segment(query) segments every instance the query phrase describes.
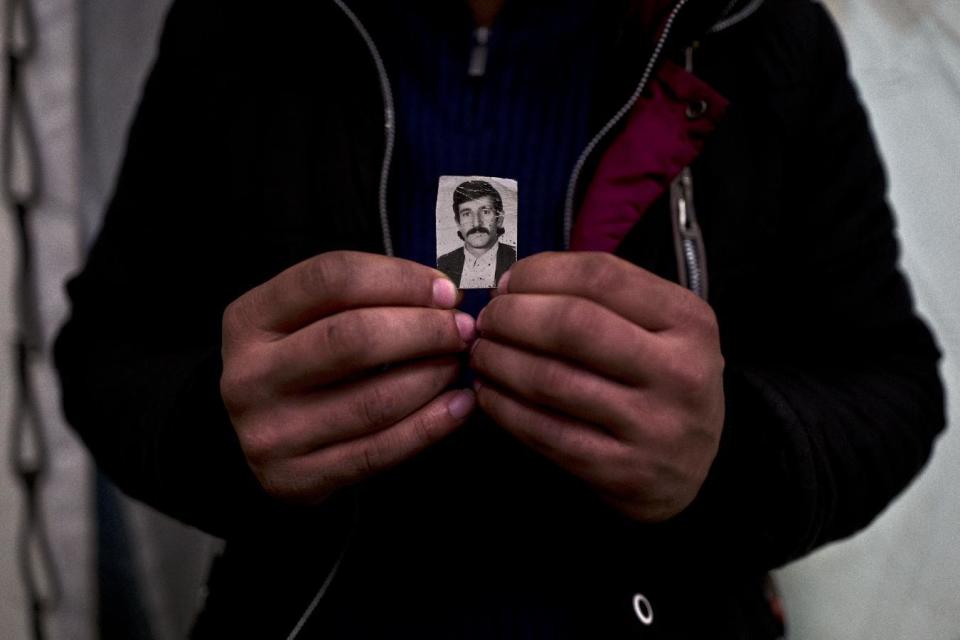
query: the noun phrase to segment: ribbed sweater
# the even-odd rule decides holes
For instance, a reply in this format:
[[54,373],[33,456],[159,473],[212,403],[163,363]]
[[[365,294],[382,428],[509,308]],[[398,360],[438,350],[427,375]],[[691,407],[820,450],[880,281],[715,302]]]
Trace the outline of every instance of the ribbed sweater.
[[[507,3],[490,31],[484,75],[472,78],[467,72],[475,43],[474,23],[464,3],[377,3],[378,16],[367,16],[384,58],[394,94],[396,113],[396,145],[389,187],[389,207],[395,252],[399,256],[434,266],[436,255],[435,212],[438,178],[443,175],[480,175],[515,179],[518,183],[518,258],[562,247],[562,217],[567,184],[576,159],[588,141],[591,88],[601,45],[602,17],[590,3],[567,2],[557,3]],[[468,293],[464,309],[475,314],[490,297],[483,291]]]

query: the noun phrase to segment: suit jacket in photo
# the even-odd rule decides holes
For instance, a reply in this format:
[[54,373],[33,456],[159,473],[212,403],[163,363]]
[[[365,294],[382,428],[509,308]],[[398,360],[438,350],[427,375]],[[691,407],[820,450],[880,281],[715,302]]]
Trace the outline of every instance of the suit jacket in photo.
[[[459,287],[465,260],[464,247],[460,247],[438,258],[436,267],[449,276],[454,283]],[[495,273],[495,280],[491,288],[495,288],[501,277],[517,259],[516,249],[509,245],[498,243]]]

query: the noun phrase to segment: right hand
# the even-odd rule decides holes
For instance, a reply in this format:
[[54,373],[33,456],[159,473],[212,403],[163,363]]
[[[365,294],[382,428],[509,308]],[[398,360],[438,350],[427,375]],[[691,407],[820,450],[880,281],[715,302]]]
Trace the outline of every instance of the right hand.
[[453,309],[457,302],[457,288],[441,272],[407,260],[354,252],[331,252],[303,261],[240,297],[228,306],[223,317],[221,394],[248,463],[267,493],[294,502],[319,503],[336,491],[415,455],[462,424],[475,405],[472,391],[443,391],[456,380],[459,368],[457,354],[466,350],[476,333],[472,317]]

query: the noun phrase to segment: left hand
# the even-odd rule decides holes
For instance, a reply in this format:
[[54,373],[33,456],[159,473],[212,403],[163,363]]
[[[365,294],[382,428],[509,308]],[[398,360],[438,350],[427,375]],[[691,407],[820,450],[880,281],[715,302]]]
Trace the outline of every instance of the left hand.
[[605,501],[633,519],[650,522],[668,520],[693,502],[717,453],[724,417],[723,366],[716,320],[711,308],[689,291],[612,255],[597,253],[543,253],[518,262],[503,278],[497,295],[477,318],[480,336],[471,352],[470,365],[478,372],[477,399],[480,407],[505,429],[530,446],[591,485]]

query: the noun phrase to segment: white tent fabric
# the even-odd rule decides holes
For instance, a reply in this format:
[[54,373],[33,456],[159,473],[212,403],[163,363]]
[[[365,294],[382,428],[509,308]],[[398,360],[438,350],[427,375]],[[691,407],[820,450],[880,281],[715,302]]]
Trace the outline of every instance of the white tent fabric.
[[953,416],[926,472],[868,530],[851,540],[825,549],[781,574],[792,638],[844,640],[954,640],[960,637],[960,491],[960,421],[957,416],[960,406],[960,248],[960,0],[833,0],[829,3],[846,37],[854,75],[869,109],[890,176],[891,198],[898,215],[906,268],[922,312],[935,329],[946,356],[942,368]]
[[[952,408],[960,407],[960,326],[954,316],[960,308],[960,287],[954,274],[960,271],[960,229],[954,211],[960,201],[960,0],[829,0],[847,39],[854,73],[871,113],[891,177],[891,197],[900,219],[906,266],[922,311],[937,330],[946,355],[943,370]],[[65,314],[62,281],[80,262],[80,249],[94,233],[119,160],[124,135],[168,0],[86,0],[37,0],[40,48],[36,62],[30,67],[28,89],[38,121],[46,191],[32,231],[41,264],[44,335],[49,339]],[[872,527],[849,542],[834,545],[780,572],[792,640],[954,640],[960,628],[960,546],[955,543],[960,520],[960,439],[955,418],[924,475]],[[58,417],[56,383],[47,364],[35,372],[44,393],[44,411],[52,432],[53,468],[44,491],[57,562],[64,584],[64,599],[48,623],[50,638],[96,638],[93,514],[90,461]],[[153,638],[182,638],[198,599],[210,541],[144,508],[128,506]],[[25,607],[12,551],[19,503],[7,469],[7,437],[0,435],[0,635],[15,640],[28,638]],[[4,301],[12,298],[12,228],[0,223],[0,284]],[[7,425],[12,359],[6,348],[0,350],[0,420]],[[0,305],[0,342],[10,344],[12,316],[8,304]]]
[[[153,56],[156,37],[168,0],[142,0],[136,4],[108,0],[48,0],[34,3],[38,50],[25,71],[30,110],[34,113],[42,171],[42,200],[33,214],[31,233],[36,254],[44,343],[48,350],[67,310],[62,284],[81,264],[83,251],[96,231],[123,146],[128,121],[137,102],[143,77]],[[98,637],[97,620],[96,531],[92,461],[60,417],[56,378],[48,359],[34,368],[50,449],[50,467],[42,491],[56,569],[62,585],[62,598],[47,618],[47,637],[83,640]],[[133,568],[146,612],[149,637],[162,640],[184,637],[201,599],[203,578],[212,548],[210,539],[130,500],[123,500],[123,510],[133,537]],[[0,498],[4,516],[0,521],[0,586],[0,638],[29,638],[28,610],[16,562],[15,546],[20,502],[8,470],[8,438],[0,441]],[[14,248],[12,227],[0,226],[4,260],[0,264],[5,292],[12,290]],[[7,380],[12,380],[13,355],[6,348],[0,355],[0,380],[4,381],[0,416],[5,427],[9,421]],[[13,319],[5,307],[0,323],[4,345],[12,344]]]

